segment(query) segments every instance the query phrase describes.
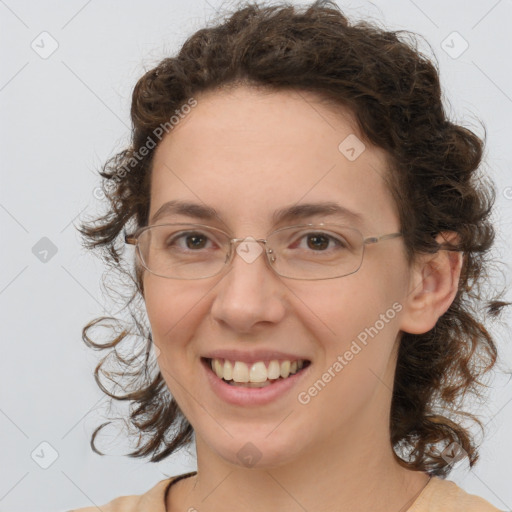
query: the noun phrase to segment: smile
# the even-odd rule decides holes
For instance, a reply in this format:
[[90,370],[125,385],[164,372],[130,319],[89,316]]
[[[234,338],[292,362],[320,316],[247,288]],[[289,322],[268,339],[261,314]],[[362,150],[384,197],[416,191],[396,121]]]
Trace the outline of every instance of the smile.
[[226,359],[221,359],[216,358],[207,360],[211,368],[219,378],[234,386],[257,387],[264,387],[273,383],[279,380],[285,379],[301,370],[305,366],[309,365],[309,361],[301,359],[292,361],[288,360],[280,361],[276,360],[266,361],[257,361],[251,364],[247,364],[241,361],[230,361]]
[[201,361],[205,372],[205,376],[210,388],[218,398],[233,405],[240,406],[260,406],[271,403],[286,395],[304,379],[306,375],[310,373],[311,361],[302,359],[294,360],[284,360],[256,361],[250,364],[244,362],[202,357]]

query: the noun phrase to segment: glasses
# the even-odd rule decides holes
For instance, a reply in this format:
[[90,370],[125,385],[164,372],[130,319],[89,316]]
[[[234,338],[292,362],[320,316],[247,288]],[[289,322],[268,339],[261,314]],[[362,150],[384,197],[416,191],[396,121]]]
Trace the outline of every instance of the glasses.
[[270,267],[278,275],[286,278],[304,280],[320,280],[338,278],[355,273],[362,265],[365,245],[402,236],[399,232],[364,238],[360,231],[352,227],[334,224],[305,224],[286,227],[278,229],[269,234],[266,239],[242,238],[232,238],[222,230],[207,225],[184,223],[174,223],[142,227],[133,236],[125,235],[125,243],[135,245],[142,265],[146,269],[157,276],[173,279],[201,279],[215,276],[223,271],[232,261],[235,251],[248,263],[252,263],[264,251]]

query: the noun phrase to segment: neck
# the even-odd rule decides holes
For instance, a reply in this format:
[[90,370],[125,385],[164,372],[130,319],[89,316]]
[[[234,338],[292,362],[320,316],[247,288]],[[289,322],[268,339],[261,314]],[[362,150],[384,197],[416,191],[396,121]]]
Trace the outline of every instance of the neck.
[[[200,438],[196,439],[198,459],[198,475],[181,481],[181,490],[173,495],[172,506],[168,506],[168,510],[197,510],[203,512],[219,512],[227,510],[249,510],[256,512],[279,510],[283,512],[302,510],[310,512],[338,512],[342,511],[361,512],[369,510],[376,512],[395,511],[406,512],[430,479],[426,473],[406,469],[397,462],[387,438],[378,439],[377,431],[370,433],[351,428],[351,437],[338,434],[326,439],[319,445],[311,446],[307,452],[302,452],[300,459],[296,459],[287,464],[268,468],[247,468],[228,463],[223,459],[214,456]],[[358,436],[353,432],[364,432]]]

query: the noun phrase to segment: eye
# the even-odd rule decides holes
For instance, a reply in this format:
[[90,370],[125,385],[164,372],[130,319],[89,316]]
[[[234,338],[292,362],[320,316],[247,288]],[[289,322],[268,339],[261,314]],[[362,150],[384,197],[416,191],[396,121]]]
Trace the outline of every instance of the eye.
[[307,236],[307,244],[308,248],[315,249],[325,249],[329,247],[330,237],[323,234],[311,234]]
[[209,238],[207,234],[197,231],[191,231],[189,232],[183,232],[169,235],[166,239],[165,247],[171,247],[176,246],[180,249],[197,251],[196,250],[204,249],[207,245]]
[[306,246],[302,245],[298,248],[304,248],[312,250],[316,252],[323,252],[329,249],[341,249],[349,247],[343,238],[344,237],[331,235],[324,232],[312,232],[300,235],[299,242],[305,240]]

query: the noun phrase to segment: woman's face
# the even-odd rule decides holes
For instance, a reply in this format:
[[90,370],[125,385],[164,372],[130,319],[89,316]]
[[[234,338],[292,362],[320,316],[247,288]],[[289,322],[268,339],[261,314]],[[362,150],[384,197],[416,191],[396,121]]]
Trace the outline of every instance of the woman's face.
[[[293,461],[329,443],[344,443],[354,446],[389,441],[389,414],[396,358],[396,346],[403,319],[402,303],[409,291],[409,274],[401,237],[366,246],[363,264],[357,272],[337,279],[311,281],[286,279],[273,273],[263,254],[251,261],[236,253],[229,270],[210,278],[194,280],[168,279],[144,272],[145,301],[155,344],[160,352],[158,362],[169,389],[195,430],[199,457],[227,461],[239,465],[269,467]],[[327,222],[356,226],[366,238],[401,230],[392,198],[382,179],[387,167],[383,151],[356,140],[355,124],[346,112],[333,110],[308,93],[284,92],[272,93],[241,87],[231,91],[212,92],[196,97],[197,106],[173,128],[156,149],[151,186],[150,221],[165,202],[177,200],[215,209],[218,216],[208,219],[182,213],[161,216],[156,223],[181,222],[206,224],[228,231],[232,238],[265,238],[271,230],[293,224]],[[252,362],[278,360],[280,370],[284,360],[308,360],[310,364],[292,377],[259,390],[229,386],[213,374],[202,359],[223,350],[232,352],[226,359]],[[276,225],[273,218],[274,212],[288,207],[332,202],[360,215],[359,221],[347,216],[320,214],[291,218]],[[272,399],[251,402],[248,398],[277,385],[282,386]]]

